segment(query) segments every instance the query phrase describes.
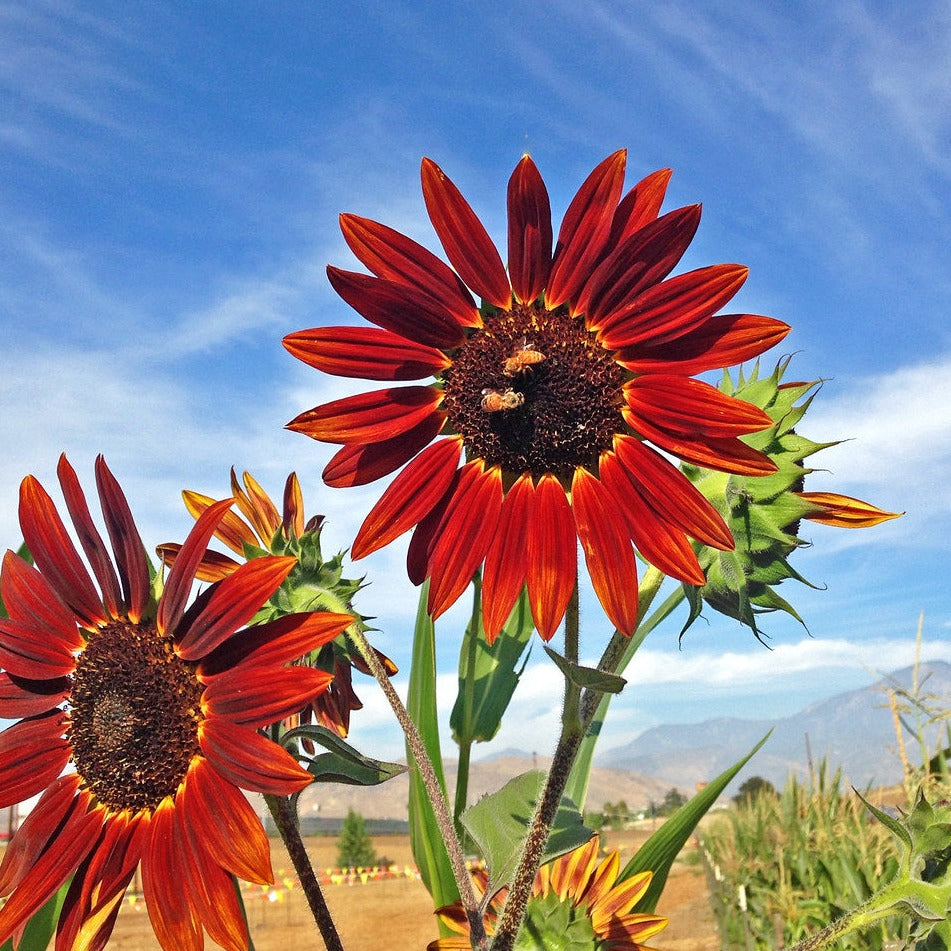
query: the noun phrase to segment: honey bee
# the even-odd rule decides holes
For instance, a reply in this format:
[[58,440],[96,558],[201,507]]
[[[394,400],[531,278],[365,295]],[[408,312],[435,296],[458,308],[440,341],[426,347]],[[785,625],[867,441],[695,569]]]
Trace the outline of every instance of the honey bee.
[[532,344],[523,337],[522,342],[513,354],[503,361],[503,374],[510,377],[526,371],[530,367],[547,359],[544,353],[533,348]]
[[503,392],[486,387],[482,392],[481,409],[489,413],[515,409],[524,404],[525,398],[523,393],[508,389]]

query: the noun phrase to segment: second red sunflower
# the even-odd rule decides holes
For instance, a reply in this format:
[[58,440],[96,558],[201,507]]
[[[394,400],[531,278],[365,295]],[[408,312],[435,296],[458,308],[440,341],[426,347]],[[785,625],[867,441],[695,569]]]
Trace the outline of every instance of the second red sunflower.
[[576,582],[578,540],[595,590],[610,621],[626,635],[636,627],[638,588],[634,549],[669,576],[699,586],[705,580],[690,540],[728,550],[734,541],[720,514],[666,457],[668,453],[695,465],[750,476],[775,471],[771,460],[739,439],[772,424],[760,409],[716,390],[693,375],[754,358],[784,338],[790,328],[781,321],[757,315],[716,313],[737,293],[748,273],[740,264],[719,264],[669,277],[692,240],[701,216],[698,204],[659,214],[671,172],[658,170],[624,193],[626,153],[619,150],[600,163],[577,190],[555,238],[547,189],[531,157],[520,160],[508,184],[508,268],[468,202],[434,162],[422,160],[422,186],[428,213],[450,264],[384,224],[349,214],[341,215],[343,237],[370,275],[328,267],[331,283],[342,298],[375,327],[320,327],[288,335],[283,343],[293,355],[325,373],[395,383],[433,378],[426,384],[394,386],[316,406],[290,422],[289,428],[341,447],[324,471],[324,481],[334,486],[365,485],[404,467],[367,515],[351,550],[360,559],[415,527],[407,558],[411,581],[430,579],[428,610],[435,619],[454,603],[481,565],[485,631],[490,640],[497,636],[525,584],[537,629],[546,640],[556,632]]

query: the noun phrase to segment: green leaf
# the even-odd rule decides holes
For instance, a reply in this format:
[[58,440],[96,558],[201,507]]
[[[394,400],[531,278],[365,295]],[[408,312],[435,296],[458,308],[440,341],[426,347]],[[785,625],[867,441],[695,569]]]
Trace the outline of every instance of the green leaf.
[[[466,630],[460,650],[459,689],[450,719],[450,725],[454,740],[461,745],[467,742],[487,742],[496,735],[528,658],[526,651],[530,644],[534,626],[526,594],[524,589],[499,636],[492,645],[488,644],[482,630],[481,610]],[[471,684],[467,682],[468,657],[474,654]],[[526,660],[517,668],[524,654]]]
[[637,906],[637,912],[653,913],[663,891],[669,871],[674,861],[696,826],[737,773],[763,745],[772,733],[772,728],[753,748],[747,755],[711,782],[672,815],[638,850],[619,875],[618,881],[622,881],[640,872],[648,870],[653,871],[653,878],[647,891]]
[[[24,929],[23,936],[17,946],[17,951],[46,951],[55,931],[59,917],[70,884],[67,880],[45,905],[39,909],[27,923]],[[13,951],[15,939],[11,938],[0,947],[0,951]]]
[[[485,856],[490,875],[488,894],[492,894],[509,882],[518,864],[527,830],[546,779],[546,774],[540,771],[530,771],[512,779],[496,792],[483,797],[464,812],[461,817],[462,824]],[[563,796],[543,854],[542,865],[582,845],[595,833],[584,825],[583,818],[573,802]]]
[[617,694],[621,692],[626,684],[626,680],[619,675],[589,667],[582,666],[569,661],[546,645],[544,649],[568,681],[582,689],[590,689],[602,694]]
[[377,785],[405,772],[408,767],[402,764],[380,761],[366,756],[344,741],[336,733],[317,725],[306,725],[290,730],[282,736],[282,743],[285,747],[299,739],[307,739],[324,747],[328,752],[310,757],[307,768],[317,782],[332,782],[364,786]]
[[[426,611],[428,588],[427,581],[421,588],[414,637],[407,701],[407,711],[418,729],[444,795],[446,787],[439,740],[436,700],[436,671],[434,626]],[[423,882],[431,894],[436,908],[455,903],[459,895],[444,841],[418,769],[411,769],[409,776],[409,819],[411,848]],[[412,753],[407,745],[407,761],[412,762]]]

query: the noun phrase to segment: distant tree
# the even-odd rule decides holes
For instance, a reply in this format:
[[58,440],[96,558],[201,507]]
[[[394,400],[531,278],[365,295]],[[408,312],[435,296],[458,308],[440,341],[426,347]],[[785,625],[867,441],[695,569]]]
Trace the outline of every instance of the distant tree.
[[737,793],[733,798],[734,802],[738,805],[752,800],[760,796],[777,796],[777,791],[771,782],[759,776],[753,776],[743,782],[740,786]]
[[337,865],[342,868],[359,867],[371,867],[377,865],[377,857],[370,837],[365,828],[365,823],[362,815],[350,809],[342,825],[338,845]]
[[687,797],[675,788],[671,788],[665,795],[663,801],[657,811],[662,815],[669,815],[687,802]]

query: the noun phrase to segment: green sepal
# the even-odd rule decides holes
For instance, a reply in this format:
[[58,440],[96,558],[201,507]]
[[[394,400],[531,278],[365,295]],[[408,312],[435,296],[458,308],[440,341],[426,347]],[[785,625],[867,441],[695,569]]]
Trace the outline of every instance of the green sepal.
[[[436,699],[435,627],[426,610],[429,581],[421,586],[415,629],[407,697],[407,711],[417,728],[436,775],[443,797],[447,791],[440,748]],[[423,882],[433,898],[436,909],[452,904],[460,897],[442,835],[418,768],[409,771],[409,821],[411,849]],[[407,761],[412,763],[412,752],[407,744]]]
[[306,768],[315,778],[315,782],[333,782],[351,785],[367,786],[378,785],[407,771],[408,767],[403,764],[380,761],[366,756],[347,743],[332,731],[322,726],[311,724],[294,728],[281,735],[281,744],[296,756],[300,755],[296,747],[298,739],[306,739],[325,748],[328,752],[305,758],[309,760]]
[[[529,657],[534,624],[527,599],[527,592],[523,590],[509,618],[495,642],[489,646],[482,630],[481,609],[467,627],[460,650],[459,677],[459,689],[450,718],[450,726],[455,743],[462,745],[466,742],[486,742],[495,737]],[[467,682],[467,659],[472,648],[476,652],[471,684]]]
[[[46,951],[52,939],[57,926],[64,901],[70,886],[70,881],[66,881],[58,890],[30,919],[24,927],[22,937],[17,945],[17,951]],[[11,938],[0,946],[0,951],[13,951],[15,939]]]
[[748,754],[709,783],[686,803],[674,812],[654,834],[641,846],[619,875],[618,881],[622,881],[648,869],[653,875],[650,885],[636,907],[637,912],[653,913],[663,891],[672,864],[697,825],[732,779],[764,744],[772,733],[772,728],[751,750]]
[[621,692],[626,684],[626,680],[619,675],[589,667],[579,665],[569,661],[545,644],[544,649],[568,681],[582,689],[589,689],[601,694],[617,694]]
[[[460,818],[462,825],[476,843],[485,858],[489,871],[489,883],[487,893],[491,895],[510,881],[518,864],[529,825],[546,780],[546,775],[541,771],[529,771],[512,779],[496,792],[483,797],[463,812]],[[595,834],[593,830],[584,825],[583,817],[571,800],[563,797],[553,823],[544,851],[541,864],[546,863],[586,843]]]

